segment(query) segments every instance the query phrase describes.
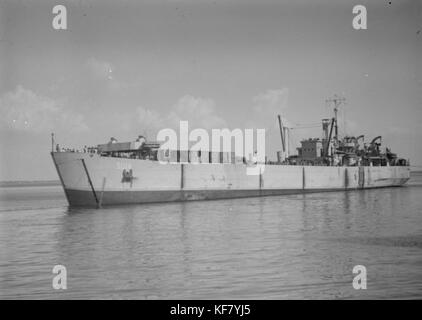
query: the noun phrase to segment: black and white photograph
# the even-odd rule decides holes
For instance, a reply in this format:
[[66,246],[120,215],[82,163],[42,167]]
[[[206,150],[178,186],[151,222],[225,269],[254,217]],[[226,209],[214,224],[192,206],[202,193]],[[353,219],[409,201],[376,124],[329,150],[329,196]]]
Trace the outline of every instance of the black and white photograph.
[[0,300],[165,300],[159,311],[170,319],[197,318],[247,318],[261,313],[253,301],[306,300],[422,300],[422,0],[0,0]]

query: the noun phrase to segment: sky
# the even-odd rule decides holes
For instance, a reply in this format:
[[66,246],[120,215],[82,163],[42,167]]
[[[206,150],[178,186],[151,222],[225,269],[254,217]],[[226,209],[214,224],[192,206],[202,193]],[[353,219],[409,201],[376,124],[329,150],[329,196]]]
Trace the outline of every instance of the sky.
[[[325,100],[336,94],[346,98],[346,104],[340,108],[340,134],[365,135],[366,142],[382,134],[384,144],[416,166],[422,166],[422,18],[422,0],[385,1],[381,0],[243,1],[228,0],[116,1],[98,0],[76,1],[44,1],[0,0],[0,180],[43,180],[58,179],[50,156],[52,131],[61,146],[75,148],[107,142],[112,136],[121,141],[133,141],[140,133],[154,141],[158,130],[168,127],[176,128],[180,120],[188,120],[190,128],[265,128],[267,137],[266,147],[269,158],[276,159],[275,152],[281,148],[276,115],[281,114],[294,127],[301,125],[314,127],[292,129],[290,143],[295,149],[303,138],[322,136],[321,128],[315,126],[331,112]],[[67,30],[55,30],[52,26],[54,15],[51,10],[57,3],[67,7]],[[367,30],[353,30],[353,7],[359,3],[367,8]]]

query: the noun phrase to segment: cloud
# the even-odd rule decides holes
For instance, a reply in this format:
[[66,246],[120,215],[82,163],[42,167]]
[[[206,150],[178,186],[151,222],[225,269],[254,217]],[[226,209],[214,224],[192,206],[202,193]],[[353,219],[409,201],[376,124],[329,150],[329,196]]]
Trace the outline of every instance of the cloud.
[[[151,138],[155,136],[161,129],[170,128],[178,132],[180,120],[189,121],[189,129],[202,128],[207,130],[227,128],[233,129],[221,115],[216,107],[215,101],[209,98],[197,97],[187,94],[178,99],[176,103],[170,107],[166,113],[161,113],[151,109],[143,107],[137,108],[137,119],[138,125],[142,128],[141,131]],[[279,139],[278,134],[278,128],[277,115],[283,110],[287,108],[288,88],[268,90],[253,97],[251,103],[252,107],[250,117],[251,120],[245,122],[240,129],[253,128],[265,128],[273,133],[272,138],[274,140]],[[288,121],[283,118],[284,125],[289,125]],[[279,142],[273,142],[274,145]]]
[[169,115],[169,119],[174,123],[178,123],[182,120],[188,120],[191,126],[199,128],[209,129],[226,127],[227,125],[226,121],[216,113],[215,102],[211,99],[197,98],[190,95],[185,95],[179,99],[177,103],[173,106],[172,110]]
[[147,109],[143,107],[138,107],[136,111],[137,113],[137,125],[139,125],[142,129],[146,131],[150,134],[152,133],[153,130],[154,134],[163,128],[166,127],[165,120],[162,115],[152,110]]
[[149,135],[153,134],[153,135],[157,134],[159,130],[166,128],[178,129],[180,121],[189,121],[189,129],[200,128],[208,130],[227,127],[226,121],[217,114],[215,103],[212,99],[197,97],[190,95],[184,95],[174,104],[166,114],[162,114],[152,110],[142,107],[137,107],[137,112],[138,122],[141,126]]
[[279,114],[282,110],[287,108],[288,102],[288,92],[289,94],[287,87],[282,89],[271,89],[257,95],[253,99],[254,105],[253,107],[254,111],[260,114]]
[[111,80],[113,79],[113,72],[114,68],[112,64],[106,61],[102,61],[95,58],[90,58],[86,63],[87,66],[89,70],[94,77],[98,79]]
[[[267,130],[278,131],[278,124],[277,115],[285,113],[283,111],[287,109],[288,105],[288,95],[289,93],[288,88],[283,88],[279,89],[268,89],[265,91],[256,95],[252,99],[251,115],[245,124],[249,128],[266,128]],[[284,125],[290,127],[292,126],[286,118],[282,117]]]
[[58,129],[62,129],[74,132],[86,131],[88,128],[84,122],[83,116],[79,114],[64,110],[62,104],[55,100],[35,93],[18,85],[14,91],[3,94],[0,98],[0,128],[38,133],[45,132],[50,132]]

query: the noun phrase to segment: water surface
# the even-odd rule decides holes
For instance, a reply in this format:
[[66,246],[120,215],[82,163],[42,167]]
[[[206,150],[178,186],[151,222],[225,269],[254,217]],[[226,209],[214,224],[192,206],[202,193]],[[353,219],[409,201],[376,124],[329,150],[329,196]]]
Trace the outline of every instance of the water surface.
[[[242,199],[142,205],[97,209],[68,209],[62,189],[58,186],[0,187],[0,298],[59,299],[128,299],[315,299],[422,298],[422,173],[414,173],[407,187],[357,191],[335,192]],[[59,264],[67,266],[67,290],[56,291],[52,288],[53,266]],[[352,270],[355,265],[363,265],[367,268],[368,290],[354,290],[352,286],[353,275]]]

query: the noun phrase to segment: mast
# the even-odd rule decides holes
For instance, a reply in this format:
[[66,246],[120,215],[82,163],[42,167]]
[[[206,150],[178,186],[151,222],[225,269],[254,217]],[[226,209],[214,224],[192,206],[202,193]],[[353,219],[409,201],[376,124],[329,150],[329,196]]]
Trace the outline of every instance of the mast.
[[324,156],[327,157],[329,156],[329,150],[332,134],[333,126],[335,122],[335,118],[332,118],[331,123],[330,132],[328,138],[328,140],[326,142],[326,148],[325,146]]
[[285,142],[283,126],[282,124],[281,117],[282,116],[278,115],[278,119],[279,123],[280,133],[282,145],[282,150],[284,154],[285,151]]
[[289,151],[290,153],[289,144],[289,127],[287,127],[283,125],[284,140],[285,144],[285,154],[286,158],[289,158]]
[[326,100],[327,103],[333,103],[334,105],[334,111],[335,129],[335,137],[334,135],[335,140],[338,140],[338,109],[343,102],[344,104],[346,100],[344,97],[340,97],[336,95],[333,96],[335,97]]
[[54,133],[51,133],[51,152],[54,152],[54,143],[55,145],[54,137]]

